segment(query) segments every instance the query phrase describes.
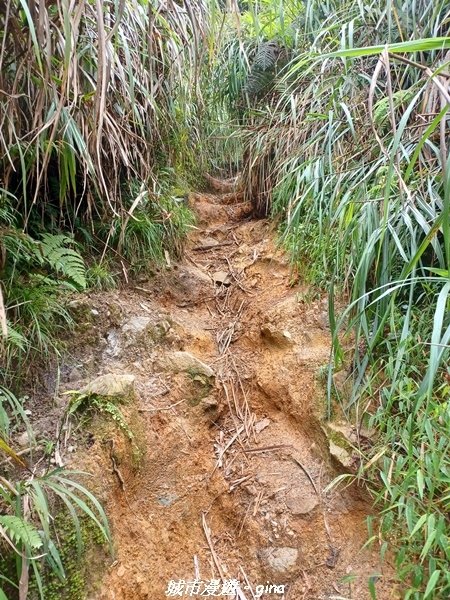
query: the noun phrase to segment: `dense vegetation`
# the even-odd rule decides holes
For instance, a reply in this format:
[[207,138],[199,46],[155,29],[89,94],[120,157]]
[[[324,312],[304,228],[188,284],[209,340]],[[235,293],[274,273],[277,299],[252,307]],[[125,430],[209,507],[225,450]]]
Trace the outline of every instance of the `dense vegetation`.
[[[61,569],[46,510],[41,506],[51,492],[61,493],[74,507],[73,486],[64,474],[47,472],[41,482],[24,474],[13,449],[16,421],[27,418],[16,396],[31,358],[58,352],[58,330],[72,322],[60,295],[88,287],[107,288],[164,257],[164,248],[177,254],[192,217],[179,197],[207,170],[223,173],[242,171],[243,184],[257,215],[270,215],[279,223],[280,238],[302,276],[329,292],[334,351],[328,382],[328,417],[342,410],[350,420],[377,428],[376,442],[363,450],[359,477],[373,492],[380,510],[380,523],[372,523],[371,541],[395,553],[399,577],[405,583],[405,598],[446,598],[450,595],[448,512],[450,504],[449,418],[450,374],[446,366],[450,336],[450,165],[449,142],[450,67],[450,6],[443,0],[376,2],[324,0],[264,0],[225,4],[203,1],[55,2],[42,9],[42,3],[9,0],[0,9],[1,192],[0,199],[0,283],[4,298],[2,359],[5,382],[0,402],[0,448],[17,462],[17,468],[0,474],[1,534],[22,558],[19,575],[42,544],[55,570]],[[345,369],[353,386],[352,396],[335,401],[332,372]],[[348,309],[337,315],[334,296],[347,298]],[[356,349],[351,359],[346,349],[349,344]]]
[[[202,164],[189,164],[203,138],[197,125],[201,102],[196,82],[210,34],[208,13],[202,3],[190,2],[186,10],[172,2],[169,10],[164,2],[40,2],[11,0],[0,5],[0,299],[1,328],[0,451],[9,458],[0,464],[0,555],[16,554],[15,567],[6,573],[0,561],[0,599],[5,597],[2,589],[26,599],[32,581],[39,594],[44,597],[43,569],[51,569],[62,581],[66,574],[52,514],[65,507],[81,545],[80,512],[93,521],[105,539],[110,539],[106,517],[95,497],[79,483],[79,475],[56,469],[33,452],[37,444],[22,400],[17,399],[31,369],[60,354],[62,333],[74,324],[65,298],[70,292],[114,287],[121,277],[127,279],[139,270],[163,261],[167,251],[178,256],[182,240],[193,218],[181,199],[186,190],[183,172],[194,176],[202,170]],[[31,452],[25,457],[17,455],[16,436],[26,428]]]

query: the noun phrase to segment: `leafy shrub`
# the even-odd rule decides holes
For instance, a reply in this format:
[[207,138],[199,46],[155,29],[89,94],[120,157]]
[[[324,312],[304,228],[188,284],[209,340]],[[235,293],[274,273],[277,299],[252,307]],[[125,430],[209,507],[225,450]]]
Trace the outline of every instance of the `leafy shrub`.
[[26,425],[30,433],[31,459],[35,448],[34,436],[20,402],[12,393],[4,388],[0,388],[0,454],[6,455],[9,460],[0,462],[0,535],[7,544],[4,549],[16,556],[17,570],[8,577],[0,575],[0,596],[6,597],[4,589],[10,588],[20,590],[21,597],[26,597],[31,573],[34,579],[40,598],[44,599],[44,585],[41,575],[43,562],[63,582],[66,576],[59,548],[60,542],[54,527],[54,516],[62,510],[66,510],[75,530],[78,552],[82,550],[82,539],[80,523],[81,516],[88,518],[98,529],[103,539],[110,543],[109,525],[104,510],[93,494],[77,480],[82,474],[59,468],[50,470],[37,475],[35,466],[17,454],[12,447],[12,426]]

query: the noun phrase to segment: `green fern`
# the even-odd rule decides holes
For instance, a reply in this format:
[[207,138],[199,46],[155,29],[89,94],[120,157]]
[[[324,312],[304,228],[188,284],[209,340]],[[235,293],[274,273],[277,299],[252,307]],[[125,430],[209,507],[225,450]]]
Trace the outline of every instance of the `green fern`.
[[260,43],[257,49],[244,89],[249,98],[253,98],[268,90],[274,84],[276,73],[276,67],[282,51],[277,42],[273,41]]
[[102,396],[88,393],[79,393],[75,391],[65,393],[72,395],[68,410],[68,414],[73,415],[82,410],[95,410],[110,417],[124,434],[131,440],[134,440],[134,435],[129,426],[121,411],[113,402]]
[[118,407],[113,403],[102,398],[97,397],[93,399],[93,406],[97,408],[99,412],[108,415],[116,424],[123,433],[127,436],[129,440],[134,440],[134,435],[129,426],[122,413]]
[[12,515],[0,515],[0,533],[2,533],[14,544],[22,544],[27,551],[32,551],[42,547],[43,543],[39,533],[34,526],[20,517]]
[[415,91],[410,89],[407,90],[400,90],[392,94],[392,97],[382,97],[375,105],[373,111],[373,119],[376,125],[380,126],[384,125],[388,122],[390,113],[390,105],[391,99],[394,109],[398,109],[403,104],[408,104],[414,96]]
[[[0,515],[0,546],[4,546],[6,553],[6,565],[12,557],[17,565],[18,577],[23,570],[23,559],[26,558],[26,568],[34,573],[34,577],[37,588],[35,597],[39,594],[40,600],[45,600],[44,579],[40,576],[48,570],[61,581],[66,581],[65,566],[61,554],[61,539],[55,530],[55,516],[64,515],[74,527],[78,551],[80,556],[83,548],[80,525],[82,518],[88,517],[98,531],[102,539],[108,543],[112,553],[111,538],[108,521],[104,510],[94,495],[78,482],[78,478],[87,474],[58,468],[41,475],[36,474],[36,463],[28,466],[35,475],[31,478],[20,469],[15,469],[14,473],[17,477],[11,476],[11,469],[0,468],[1,483],[0,488],[0,507],[4,513]],[[18,466],[27,466],[9,445],[9,440],[17,425],[26,426],[29,436],[31,446],[35,448],[35,438],[21,401],[9,390],[0,386],[0,454],[6,453]],[[0,573],[0,600],[4,600],[5,596],[1,586],[5,583],[9,589],[18,589],[18,582],[13,574],[8,575],[13,579],[8,579],[4,573]],[[31,522],[24,518],[23,512],[26,496]]]
[[81,255],[75,250],[68,246],[74,243],[70,237],[60,234],[56,235],[50,234],[44,234],[40,241],[40,249],[44,260],[50,268],[61,274],[71,282],[73,283],[76,288],[81,290],[86,288],[86,270],[84,261]]
[[277,42],[273,41],[264,42],[259,45],[254,61],[253,66],[264,71],[274,68],[280,54],[281,50]]
[[7,319],[7,342],[10,347],[13,347],[21,351],[25,351],[27,344],[27,340],[18,329],[14,327],[10,320]]

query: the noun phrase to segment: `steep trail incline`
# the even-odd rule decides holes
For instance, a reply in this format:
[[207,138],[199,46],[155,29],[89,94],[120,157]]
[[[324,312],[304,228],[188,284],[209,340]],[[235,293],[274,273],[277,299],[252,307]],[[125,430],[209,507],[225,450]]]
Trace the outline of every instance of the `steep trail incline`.
[[[192,194],[189,200],[198,217],[198,228],[190,235],[183,264],[170,266],[165,275],[139,285],[134,289],[96,298],[100,310],[120,306],[119,325],[105,332],[105,344],[97,372],[128,373],[135,375],[138,406],[131,420],[140,448],[147,448],[137,467],[129,458],[126,442],[117,436],[114,447],[114,471],[103,439],[97,435],[82,466],[95,472],[111,518],[117,552],[116,560],[91,595],[91,600],[163,600],[170,580],[240,579],[242,591],[225,597],[252,600],[257,597],[296,600],[349,598],[369,600],[368,577],[377,575],[377,599],[395,598],[392,584],[378,562],[378,550],[360,550],[367,538],[365,517],[372,511],[367,499],[355,486],[325,494],[324,489],[342,468],[332,460],[320,420],[324,412],[324,393],[318,379],[328,363],[330,351],[326,299],[314,298],[306,286],[293,282],[286,258],[275,246],[270,223],[247,219],[248,205],[235,203],[234,194]],[[285,586],[284,593],[260,593],[267,583]],[[206,597],[188,589],[177,597]]]

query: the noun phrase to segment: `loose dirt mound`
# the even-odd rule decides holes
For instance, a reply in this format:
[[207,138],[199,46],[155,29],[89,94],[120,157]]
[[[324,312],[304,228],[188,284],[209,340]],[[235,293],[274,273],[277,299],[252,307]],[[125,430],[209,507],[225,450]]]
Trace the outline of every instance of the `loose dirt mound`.
[[[132,418],[137,433],[138,447],[147,449],[135,465],[129,458],[129,446],[118,435],[113,453],[97,435],[89,452],[80,458],[84,467],[96,473],[97,486],[103,490],[118,552],[99,588],[90,597],[99,600],[164,599],[170,580],[240,580],[242,591],[222,597],[292,599],[370,598],[368,578],[374,576],[379,600],[394,597],[391,583],[378,561],[377,551],[360,550],[367,538],[365,520],[372,507],[356,486],[326,494],[324,488],[340,471],[329,455],[328,442],[319,424],[324,412],[324,393],[319,381],[321,371],[329,363],[330,337],[327,325],[326,301],[308,299],[310,291],[303,285],[292,285],[289,265],[280,251],[276,251],[270,226],[266,221],[249,221],[247,204],[231,204],[229,195],[191,195],[190,201],[199,218],[199,228],[190,238],[184,264],[173,267],[156,282],[144,282],[137,289],[92,299],[105,312],[121,306],[116,325],[105,331],[102,359],[95,364],[99,372],[134,373],[139,404]],[[215,593],[200,595],[194,586],[172,596],[220,595],[220,587]],[[261,586],[277,584],[278,593],[261,592]]]

